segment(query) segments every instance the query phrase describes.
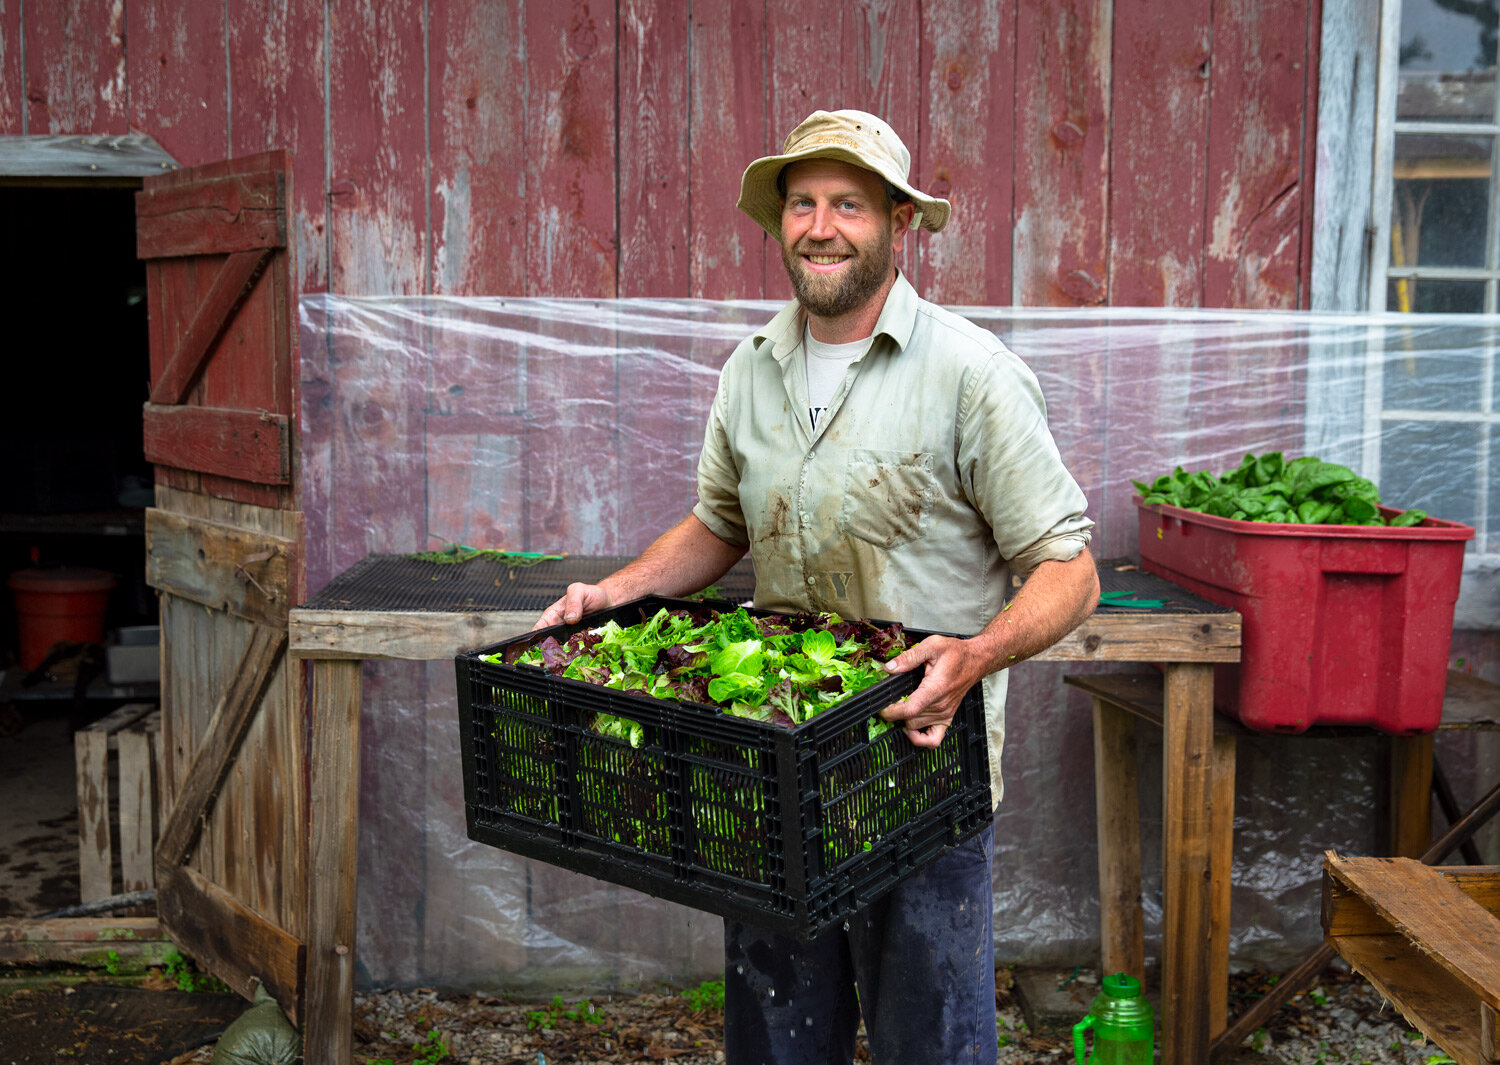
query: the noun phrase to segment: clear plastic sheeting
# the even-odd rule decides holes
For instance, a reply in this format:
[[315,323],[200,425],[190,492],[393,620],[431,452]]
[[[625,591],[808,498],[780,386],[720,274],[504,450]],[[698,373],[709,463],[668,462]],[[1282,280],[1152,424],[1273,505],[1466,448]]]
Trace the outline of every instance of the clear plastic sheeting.
[[[302,460],[309,595],[367,554],[411,552],[454,543],[511,550],[596,555],[633,555],[692,507],[703,423],[723,359],[779,306],[761,302],[311,296],[301,298]],[[1137,521],[1131,485],[1175,468],[1226,470],[1248,453],[1312,454],[1349,465],[1378,484],[1388,504],[1474,525],[1454,642],[1454,665],[1498,680],[1494,562],[1500,555],[1500,498],[1491,458],[1500,318],[1108,310],[958,309],[999,336],[1037,372],[1060,450],[1090,499],[1096,558],[1136,558]],[[595,988],[694,983],[720,970],[719,919],[467,840],[451,663],[367,664],[362,736],[359,962],[363,986]],[[1098,955],[1098,910],[1091,723],[1087,699],[1060,679],[1089,665],[1025,663],[1015,669],[1007,708],[1006,796],[996,817],[995,924],[997,958],[1023,964],[1095,964]],[[1293,963],[1320,941],[1319,896],[1322,852],[1384,854],[1384,744],[1377,734],[1336,740],[1266,735],[1241,743],[1238,760],[1231,954],[1235,965]],[[1139,739],[1149,953],[1157,948],[1160,911],[1160,735],[1143,726]],[[1487,789],[1486,768],[1499,762],[1491,736],[1439,736],[1438,755],[1463,807]],[[1494,831],[1481,839],[1496,862]]]

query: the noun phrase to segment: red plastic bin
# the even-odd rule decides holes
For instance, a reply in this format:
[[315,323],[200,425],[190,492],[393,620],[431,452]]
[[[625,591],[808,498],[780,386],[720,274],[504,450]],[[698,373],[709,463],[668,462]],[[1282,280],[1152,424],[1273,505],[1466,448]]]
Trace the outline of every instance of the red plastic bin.
[[1299,733],[1314,725],[1360,725],[1395,735],[1435,731],[1441,719],[1455,604],[1458,595],[1466,541],[1474,537],[1473,527],[1429,517],[1418,526],[1398,528],[1260,523],[1222,518],[1167,505],[1144,505],[1137,495],[1139,545],[1143,567],[1209,600],[1240,612],[1243,622],[1241,663],[1216,669],[1215,706],[1248,727],[1261,731]]

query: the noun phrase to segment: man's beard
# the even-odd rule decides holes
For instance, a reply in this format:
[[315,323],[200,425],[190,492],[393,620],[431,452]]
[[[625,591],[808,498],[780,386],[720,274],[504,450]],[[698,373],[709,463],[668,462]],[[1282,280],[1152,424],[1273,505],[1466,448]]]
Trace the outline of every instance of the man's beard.
[[822,318],[838,318],[860,307],[881,288],[891,275],[894,263],[894,255],[888,241],[876,240],[867,248],[855,248],[847,270],[832,276],[810,272],[800,258],[804,254],[835,254],[839,252],[821,250],[815,242],[804,242],[799,251],[783,245],[782,258],[798,302],[812,315]]

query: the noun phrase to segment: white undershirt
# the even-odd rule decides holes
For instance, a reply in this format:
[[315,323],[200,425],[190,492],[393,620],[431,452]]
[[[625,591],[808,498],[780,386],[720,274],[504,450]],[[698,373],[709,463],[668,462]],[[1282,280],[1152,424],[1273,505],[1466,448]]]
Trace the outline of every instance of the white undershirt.
[[812,426],[815,430],[837,392],[849,365],[863,356],[872,344],[873,336],[842,344],[829,344],[816,340],[808,327],[804,325],[804,346],[806,353],[806,369],[808,382],[809,412]]

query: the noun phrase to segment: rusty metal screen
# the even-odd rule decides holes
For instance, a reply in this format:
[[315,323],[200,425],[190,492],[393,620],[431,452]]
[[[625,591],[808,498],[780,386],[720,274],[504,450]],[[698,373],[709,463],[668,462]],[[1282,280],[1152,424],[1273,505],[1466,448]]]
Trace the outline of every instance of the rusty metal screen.
[[[334,611],[411,611],[424,612],[513,611],[541,611],[559,597],[572,581],[596,582],[630,561],[628,557],[589,556],[567,557],[518,567],[480,557],[463,562],[435,562],[398,555],[370,555],[344,572],[302,606],[307,609]],[[740,562],[714,586],[719,596],[734,601],[748,601],[754,593],[753,570],[748,561]]]

